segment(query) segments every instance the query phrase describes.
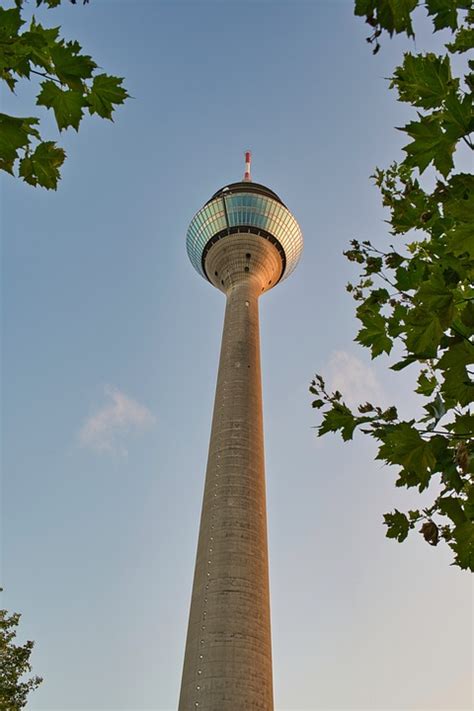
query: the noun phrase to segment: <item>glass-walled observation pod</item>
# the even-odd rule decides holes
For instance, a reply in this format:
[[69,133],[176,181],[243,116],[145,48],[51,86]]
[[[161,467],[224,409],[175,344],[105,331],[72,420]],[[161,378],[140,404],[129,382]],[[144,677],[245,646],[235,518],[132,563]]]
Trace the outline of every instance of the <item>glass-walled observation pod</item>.
[[239,231],[259,234],[273,242],[282,255],[284,269],[281,279],[286,278],[295,268],[302,252],[303,240],[300,228],[296,220],[277,195],[267,188],[255,183],[244,182],[230,185],[217,192],[195,215],[188,229],[186,241],[188,255],[195,269],[207,279],[204,265],[206,255],[210,247],[219,239]]

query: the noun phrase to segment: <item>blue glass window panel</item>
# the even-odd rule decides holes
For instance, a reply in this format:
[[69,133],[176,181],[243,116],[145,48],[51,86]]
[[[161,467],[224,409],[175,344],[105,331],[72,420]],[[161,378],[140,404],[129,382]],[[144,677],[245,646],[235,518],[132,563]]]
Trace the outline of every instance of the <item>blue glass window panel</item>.
[[[247,225],[265,229],[272,233],[279,241],[285,250],[287,260],[286,277],[295,267],[302,249],[302,238],[300,229],[295,219],[284,206],[272,199],[247,193],[228,195],[225,199],[230,226]],[[200,210],[194,217],[188,230],[187,243],[188,254],[197,271],[203,274],[201,266],[201,256],[206,244],[214,235],[227,227],[224,210],[224,197],[219,197]],[[245,205],[249,209],[242,209]]]

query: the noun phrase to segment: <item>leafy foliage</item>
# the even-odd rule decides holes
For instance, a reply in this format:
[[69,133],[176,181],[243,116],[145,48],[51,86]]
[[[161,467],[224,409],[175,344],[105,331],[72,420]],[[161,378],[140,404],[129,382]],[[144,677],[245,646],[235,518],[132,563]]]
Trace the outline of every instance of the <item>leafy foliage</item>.
[[[385,29],[391,37],[395,33],[406,33],[408,37],[415,37],[412,22],[412,14],[416,7],[422,3],[418,0],[355,0],[355,14],[364,17],[366,22],[375,30],[367,39],[369,43],[374,45],[373,53],[376,54],[380,48],[379,38]],[[469,10],[472,4],[471,0],[427,0],[422,4],[426,6],[428,14],[433,19],[434,31],[449,28],[454,31],[458,29],[459,13],[463,10]]]
[[[353,240],[345,255],[362,269],[359,282],[346,287],[357,302],[356,315],[362,325],[355,340],[371,351],[372,359],[402,346],[404,357],[390,366],[397,373],[414,364],[420,368],[415,392],[423,398],[423,415],[406,421],[399,418],[396,406],[384,409],[365,402],[354,412],[346,405],[340,392],[329,393],[322,377],[317,374],[309,389],[316,398],[312,405],[324,413],[317,435],[338,431],[346,442],[358,430],[378,441],[377,458],[398,468],[396,487],[415,487],[421,492],[435,483],[434,503],[420,511],[386,513],[387,536],[402,542],[418,524],[425,540],[434,547],[443,538],[454,552],[454,565],[474,571],[474,175],[455,171],[454,156],[460,144],[472,148],[473,116],[474,62],[468,59],[465,77],[452,76],[450,54],[466,52],[474,47],[474,10],[471,3],[457,0],[426,0],[426,8],[436,30],[447,28],[453,32],[453,41],[447,44],[448,55],[405,53],[402,65],[395,69],[389,86],[398,93],[398,100],[409,104],[417,110],[417,118],[401,128],[412,140],[405,147],[406,159],[383,170],[377,168],[372,176],[390,213],[391,235],[400,242],[381,250],[368,241]],[[409,0],[355,0],[355,14],[364,16],[375,32],[368,40],[378,52],[382,30],[415,36],[410,16],[419,2]],[[420,178],[429,165],[436,173],[435,187],[429,190],[423,185]]]
[[6,610],[0,608],[0,708],[4,711],[19,711],[26,706],[28,693],[38,687],[42,680],[37,676],[24,680],[24,675],[31,672],[30,656],[33,648],[33,642],[29,641],[22,645],[15,644],[16,630],[21,616],[16,613],[9,615]]
[[[111,120],[115,107],[123,103],[129,95],[122,85],[123,78],[96,73],[97,65],[91,57],[82,53],[82,48],[77,41],[66,41],[60,37],[60,27],[45,28],[33,18],[26,30],[22,12],[24,0],[16,0],[15,6],[8,9],[0,8],[0,77],[13,93],[19,79],[43,78],[37,97],[36,104],[52,110],[59,131],[72,127],[78,131],[85,112]],[[43,141],[38,129],[39,120],[35,117],[16,117],[0,114],[0,168],[12,175],[17,174],[32,186],[39,185],[48,189],[56,189],[60,174],[60,169],[66,157],[64,150],[52,141]],[[62,0],[36,0],[36,6],[57,7]],[[74,5],[77,0],[70,0]]]

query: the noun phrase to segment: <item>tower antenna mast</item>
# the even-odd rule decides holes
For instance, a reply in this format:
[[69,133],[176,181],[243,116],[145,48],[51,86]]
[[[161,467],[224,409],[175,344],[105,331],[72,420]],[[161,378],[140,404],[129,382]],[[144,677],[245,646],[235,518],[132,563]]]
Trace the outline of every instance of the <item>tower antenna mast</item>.
[[252,156],[251,151],[250,152],[249,150],[245,152],[245,172],[243,180],[245,182],[250,182],[252,181],[251,174],[251,160]]

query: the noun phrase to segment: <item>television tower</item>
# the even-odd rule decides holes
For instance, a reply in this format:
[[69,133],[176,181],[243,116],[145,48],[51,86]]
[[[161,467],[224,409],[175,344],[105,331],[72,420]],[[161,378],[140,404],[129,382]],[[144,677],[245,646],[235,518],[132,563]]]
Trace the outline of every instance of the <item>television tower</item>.
[[251,181],[250,167],[251,153],[247,151],[244,180],[223,187],[195,214],[187,233],[187,252],[195,270],[226,295],[226,308],[212,424],[179,706],[179,711],[273,711],[273,696],[264,458],[258,303],[260,295],[272,288],[294,270],[302,251],[302,234],[297,222],[281,200],[271,189]]

